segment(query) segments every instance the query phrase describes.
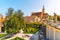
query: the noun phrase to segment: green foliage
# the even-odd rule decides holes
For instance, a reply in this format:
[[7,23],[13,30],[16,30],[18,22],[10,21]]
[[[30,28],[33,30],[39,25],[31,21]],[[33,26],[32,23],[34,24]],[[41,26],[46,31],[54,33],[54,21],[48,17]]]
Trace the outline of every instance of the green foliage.
[[10,40],[25,40],[22,38],[17,37],[13,39]]
[[15,33],[19,32],[21,28],[23,28],[25,24],[24,23],[24,19],[23,14],[21,10],[19,10],[15,12],[14,13],[13,9],[8,9],[8,13],[7,14],[9,15],[5,15],[9,17],[8,18],[4,23],[5,29],[7,32],[8,33]]
[[51,16],[49,16],[49,20],[53,20],[53,17]]
[[57,15],[57,20],[60,21],[60,14],[58,17]]
[[29,33],[33,34],[37,32],[39,30],[35,28],[26,28],[25,30],[24,28],[24,33],[28,33],[31,34]]
[[39,29],[40,31],[40,27],[41,23],[40,25],[38,24],[26,24],[26,27],[22,30],[24,30],[24,33],[29,33],[33,34],[37,32]]
[[39,24],[40,25],[42,23],[38,22],[34,22],[31,24]]
[[14,9],[13,8],[9,8],[8,11],[9,12],[5,15],[10,16],[13,14]]
[[0,38],[6,36],[6,34],[0,34]]
[[[57,18],[58,21],[60,21],[60,15],[58,15]],[[51,17],[53,16],[49,16],[50,21],[51,20],[55,20]]]
[[40,24],[41,26],[40,22],[35,22],[30,24],[26,24],[25,26],[23,14],[21,10],[15,11],[13,10],[15,9],[9,8],[8,11],[7,16],[6,14],[7,18],[4,23],[5,31],[7,31],[7,33],[16,33],[20,31],[20,29],[23,29],[24,31],[24,33],[34,33],[39,30],[40,30]]

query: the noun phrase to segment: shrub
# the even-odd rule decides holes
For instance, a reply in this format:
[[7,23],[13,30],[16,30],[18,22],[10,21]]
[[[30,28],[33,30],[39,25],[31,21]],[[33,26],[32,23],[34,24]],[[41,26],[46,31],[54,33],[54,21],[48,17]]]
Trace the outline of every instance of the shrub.
[[25,40],[22,38],[17,37],[13,39],[10,40]]
[[0,38],[6,36],[6,34],[0,34]]

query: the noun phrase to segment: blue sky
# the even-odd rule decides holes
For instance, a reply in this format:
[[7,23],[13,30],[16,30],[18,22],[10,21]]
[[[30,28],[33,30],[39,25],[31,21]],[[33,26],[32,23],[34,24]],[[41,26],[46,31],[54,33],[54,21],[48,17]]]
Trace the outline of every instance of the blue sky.
[[53,12],[57,12],[55,13],[60,14],[60,0],[0,0],[0,14],[1,12],[4,16],[7,12],[8,8],[14,8],[15,11],[19,9],[22,10],[22,13],[23,11],[25,16],[30,15],[31,15],[32,12],[36,12],[41,11],[41,10],[44,4],[46,11],[47,12],[51,15],[53,15]]

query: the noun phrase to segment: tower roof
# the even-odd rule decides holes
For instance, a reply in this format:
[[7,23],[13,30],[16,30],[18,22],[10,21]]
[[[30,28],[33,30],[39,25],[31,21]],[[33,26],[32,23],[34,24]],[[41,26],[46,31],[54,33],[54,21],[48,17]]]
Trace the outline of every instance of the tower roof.
[[42,12],[44,15],[45,12],[45,8],[43,4]]
[[42,10],[45,10],[44,4]]

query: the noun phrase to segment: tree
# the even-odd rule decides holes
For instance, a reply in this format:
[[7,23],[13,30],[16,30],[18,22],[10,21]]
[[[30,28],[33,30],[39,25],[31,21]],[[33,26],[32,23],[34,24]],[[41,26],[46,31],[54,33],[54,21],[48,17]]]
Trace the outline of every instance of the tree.
[[20,29],[24,27],[24,19],[23,14],[21,10],[19,10],[15,12],[11,9],[8,9],[8,13],[6,14],[9,14],[5,16],[8,16],[8,20],[5,21],[4,24],[7,30],[5,30],[9,33],[15,33],[20,31]]
[[53,16],[49,16],[49,20],[53,20]]
[[60,14],[58,17],[57,15],[57,20],[60,21]]
[[8,11],[9,12],[5,15],[10,16],[13,14],[14,10],[13,8],[9,8]]

